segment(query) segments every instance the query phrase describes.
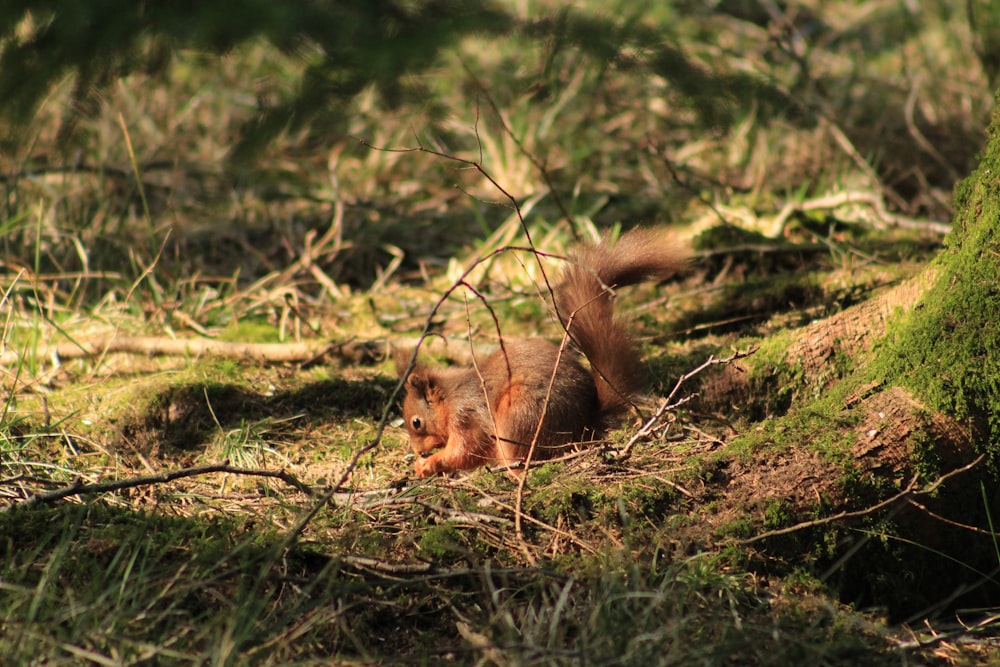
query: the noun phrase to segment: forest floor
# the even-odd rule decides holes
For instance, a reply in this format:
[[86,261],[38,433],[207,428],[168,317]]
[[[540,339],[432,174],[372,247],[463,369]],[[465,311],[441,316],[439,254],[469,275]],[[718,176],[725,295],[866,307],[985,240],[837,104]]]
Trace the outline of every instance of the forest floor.
[[[259,43],[236,50],[218,68],[181,53],[166,77],[125,79],[77,129],[78,152],[69,162],[57,141],[68,84],[40,110],[32,141],[2,157],[0,472],[0,654],[5,664],[180,664],[951,665],[1000,664],[995,571],[963,555],[964,539],[927,526],[938,491],[974,465],[972,451],[942,457],[932,472],[912,468],[919,437],[959,427],[914,423],[914,397],[902,391],[840,395],[830,388],[875,338],[864,308],[892,309],[946,242],[954,183],[972,171],[993,102],[960,13],[941,7],[915,21],[902,3],[868,3],[864,20],[849,2],[811,4],[788,25],[821,27],[825,38],[809,49],[750,21],[718,13],[650,14],[643,19],[675,34],[692,59],[720,74],[752,70],[820,114],[776,113],[751,101],[725,100],[725,119],[710,121],[662,75],[583,62],[572,48],[519,40],[462,44],[422,82],[436,104],[414,98],[390,113],[373,95],[358,97],[348,140],[331,139],[315,128],[280,137],[248,166],[225,162],[227,143],[254,115],[245,82],[267,87],[305,67]],[[532,469],[521,481],[495,469],[417,480],[400,417],[398,380],[389,350],[430,333],[425,347],[444,364],[496,343],[496,335],[561,337],[544,289],[568,247],[635,224],[671,226],[698,251],[691,272],[671,282],[625,290],[615,306],[632,324],[653,382],[643,406],[604,440]],[[996,542],[985,488],[986,525],[970,527],[977,540]],[[697,24],[716,28],[725,43],[699,42]],[[837,406],[863,404],[860,417],[844,422]]]

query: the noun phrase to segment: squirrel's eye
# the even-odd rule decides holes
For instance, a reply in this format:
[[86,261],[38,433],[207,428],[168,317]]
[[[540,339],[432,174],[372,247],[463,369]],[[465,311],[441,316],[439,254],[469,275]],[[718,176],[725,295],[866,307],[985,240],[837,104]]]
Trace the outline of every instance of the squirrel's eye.
[[420,430],[422,426],[422,420],[418,417],[413,417],[411,421],[412,427],[416,430]]

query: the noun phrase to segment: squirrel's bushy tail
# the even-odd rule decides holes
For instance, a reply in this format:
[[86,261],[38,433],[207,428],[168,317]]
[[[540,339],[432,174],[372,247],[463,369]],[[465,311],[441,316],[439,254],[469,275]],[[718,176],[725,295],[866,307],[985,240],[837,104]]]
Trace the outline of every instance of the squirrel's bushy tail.
[[617,241],[579,247],[570,254],[570,262],[556,291],[558,312],[564,326],[589,361],[593,371],[602,413],[617,412],[627,407],[631,398],[644,384],[638,349],[624,324],[615,319],[613,310],[614,288],[647,281],[664,279],[686,269],[690,261],[690,248],[673,234],[663,229],[634,229],[622,235]]

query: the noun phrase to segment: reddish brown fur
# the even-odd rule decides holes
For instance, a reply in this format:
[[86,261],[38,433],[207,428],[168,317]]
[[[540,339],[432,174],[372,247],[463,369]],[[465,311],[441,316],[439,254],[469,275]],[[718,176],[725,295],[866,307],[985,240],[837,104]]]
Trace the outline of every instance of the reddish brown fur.
[[593,371],[602,412],[612,414],[625,409],[633,395],[642,388],[641,362],[637,348],[626,326],[613,315],[614,289],[651,280],[662,280],[685,269],[689,262],[689,250],[663,229],[635,229],[621,236],[617,243],[580,247],[569,257],[573,263],[565,272],[562,284],[555,291],[560,319],[590,363]]
[[[556,291],[557,308],[564,325],[590,363],[591,371],[585,369],[574,352],[564,348],[561,358],[558,346],[539,340],[507,341],[505,347],[482,360],[478,368],[436,369],[418,363],[407,378],[403,412],[412,447],[418,458],[414,467],[419,477],[488,465],[509,466],[526,460],[534,440],[533,461],[548,458],[565,450],[569,444],[597,435],[609,418],[620,413],[642,385],[640,356],[625,326],[614,317],[612,288],[663,278],[685,269],[688,262],[688,250],[664,230],[633,230],[623,235],[616,243],[580,247],[575,251]],[[405,372],[408,359],[396,358],[400,374]],[[551,378],[558,359],[554,382]]]

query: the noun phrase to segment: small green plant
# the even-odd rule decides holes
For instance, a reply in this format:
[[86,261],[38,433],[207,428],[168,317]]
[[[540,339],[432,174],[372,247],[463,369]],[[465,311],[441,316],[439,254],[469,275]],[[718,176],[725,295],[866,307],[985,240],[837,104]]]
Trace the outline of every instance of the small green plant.
[[284,420],[266,419],[251,423],[241,419],[240,427],[220,433],[217,439],[219,451],[219,458],[230,461],[235,466],[251,468],[264,467],[271,462],[277,463],[280,467],[286,467],[290,461],[273,446],[275,436],[281,432],[281,427],[296,418],[289,418]]
[[461,555],[465,551],[461,534],[456,526],[447,524],[427,527],[420,535],[419,546],[420,551],[425,554],[427,558],[437,560],[453,558],[457,555]]

